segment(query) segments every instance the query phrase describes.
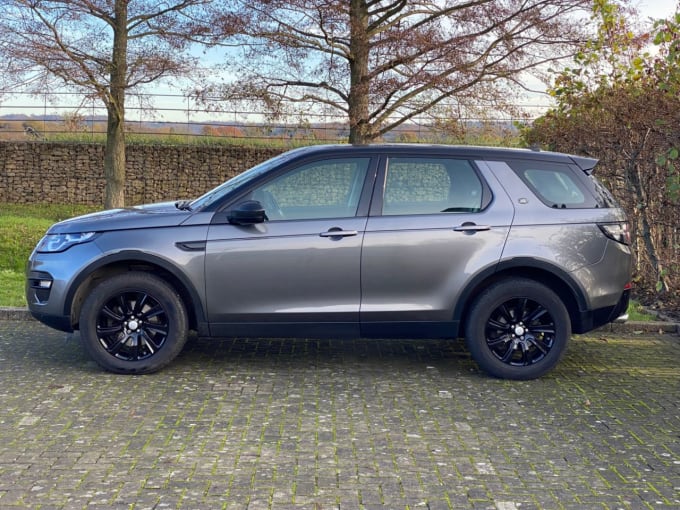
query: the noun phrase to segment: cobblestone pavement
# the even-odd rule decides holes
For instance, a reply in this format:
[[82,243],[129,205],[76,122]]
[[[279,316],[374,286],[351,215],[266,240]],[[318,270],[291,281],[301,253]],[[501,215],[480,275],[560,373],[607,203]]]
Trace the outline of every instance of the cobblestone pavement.
[[492,379],[479,372],[459,342],[428,341],[242,341],[193,340],[171,366],[156,375],[129,377],[104,373],[86,358],[77,341],[33,322],[0,321],[0,508],[71,509],[89,508],[276,509],[587,509],[623,509],[680,508],[680,338],[671,335],[619,336],[609,333],[574,339],[564,360],[553,373],[537,381],[511,382]]

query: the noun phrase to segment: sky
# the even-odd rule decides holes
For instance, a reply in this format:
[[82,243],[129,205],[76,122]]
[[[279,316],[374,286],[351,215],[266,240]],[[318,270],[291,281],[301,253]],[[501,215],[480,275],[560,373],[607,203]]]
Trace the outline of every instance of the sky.
[[[631,4],[639,9],[640,21],[647,22],[650,18],[655,19],[663,19],[671,17],[676,11],[680,4],[680,0],[630,0]],[[547,98],[543,98],[537,103],[543,104]],[[542,89],[544,85],[539,85],[538,88]],[[535,102],[537,101],[531,100],[528,102]],[[529,84],[530,88],[533,85]],[[172,101],[172,99],[167,100]]]
[[674,14],[678,5],[678,0],[633,0],[633,4],[638,6],[641,16],[643,19],[651,17],[656,19],[667,18]]
[[[680,0],[630,0],[633,6],[638,8],[640,16],[640,21],[647,21],[651,19],[662,19],[671,17],[679,7]],[[164,117],[180,117],[188,121],[188,114],[181,111],[185,104],[177,104],[178,99],[174,97],[158,97],[154,102],[157,108],[165,111]],[[45,102],[41,104],[36,101],[31,100],[32,107],[28,108],[24,106],[18,109],[25,113],[32,113],[37,115],[53,113]],[[149,91],[156,94],[163,93],[177,94],[177,90],[171,90],[157,82]],[[4,102],[4,104],[0,103],[0,114],[14,113],[15,107],[12,106],[15,101]],[[135,120],[134,105],[130,104],[130,114],[128,120]],[[103,114],[103,109],[97,101],[96,113]],[[529,83],[530,87],[539,89],[543,86],[539,84]],[[26,105],[28,101],[24,98],[20,98],[18,104]],[[543,104],[546,98],[539,101],[530,100],[539,104]],[[95,102],[93,104],[91,113],[95,114]],[[140,108],[139,116],[146,116]],[[170,113],[178,108],[180,113]]]

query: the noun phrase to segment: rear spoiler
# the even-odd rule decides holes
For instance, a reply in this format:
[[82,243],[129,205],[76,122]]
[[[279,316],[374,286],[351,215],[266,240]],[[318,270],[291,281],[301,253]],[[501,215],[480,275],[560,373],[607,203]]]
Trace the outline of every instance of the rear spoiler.
[[582,170],[587,174],[591,175],[595,167],[599,161],[598,159],[586,157],[578,156],[570,156],[573,162]]

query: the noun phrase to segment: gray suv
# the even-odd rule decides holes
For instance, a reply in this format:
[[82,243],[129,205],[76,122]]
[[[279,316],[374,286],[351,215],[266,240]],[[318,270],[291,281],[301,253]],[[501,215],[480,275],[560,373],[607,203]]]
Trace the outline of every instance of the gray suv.
[[190,330],[209,337],[455,338],[463,335],[473,358],[491,376],[513,379],[537,378],[556,366],[572,333],[583,333],[625,316],[630,292],[631,256],[625,215],[609,193],[592,175],[596,159],[527,150],[415,145],[313,146],[290,151],[248,170],[197,199],[100,212],[54,224],[35,248],[27,268],[27,299],[34,318],[63,331],[79,330],[84,349],[105,369],[119,373],[151,373],[170,363],[183,348]]

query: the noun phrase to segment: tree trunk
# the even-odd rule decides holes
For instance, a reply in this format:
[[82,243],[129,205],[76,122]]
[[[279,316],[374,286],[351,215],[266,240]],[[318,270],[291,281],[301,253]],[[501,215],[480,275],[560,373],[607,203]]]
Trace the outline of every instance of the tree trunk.
[[350,89],[348,98],[349,136],[349,142],[353,144],[361,144],[368,143],[374,139],[369,120],[369,59],[368,8],[365,0],[350,0],[350,48],[351,56],[349,61],[350,73]]
[[104,161],[104,173],[106,181],[105,196],[105,208],[123,207],[125,203],[125,174],[126,170],[125,137],[125,101],[127,66],[127,6],[128,0],[115,0],[115,14],[113,28],[114,32],[109,89],[106,102],[107,110],[107,136]]
[[106,184],[105,189],[105,200],[104,205],[106,209],[124,207],[125,203],[125,184],[126,154],[124,134],[124,119],[120,116],[117,108],[110,106],[108,107],[107,128],[107,134],[105,147],[104,166],[104,172]]
[[[653,234],[659,230],[654,224],[654,208],[648,190],[653,189],[652,180],[649,175],[652,169],[657,169],[656,165],[647,165],[643,168],[644,162],[640,160],[640,155],[643,151],[647,142],[651,130],[647,129],[643,136],[641,141],[637,142],[636,132],[632,130],[625,130],[623,139],[628,139],[633,148],[629,153],[623,151],[627,161],[625,169],[625,180],[629,195],[635,198],[633,212],[636,225],[636,240],[638,247],[636,254],[638,272],[647,270],[640,267],[640,259],[644,258],[646,263],[650,266],[656,277],[656,281],[662,283],[664,289],[668,288],[668,284],[664,278],[664,270]],[[625,126],[625,118],[616,120]]]

